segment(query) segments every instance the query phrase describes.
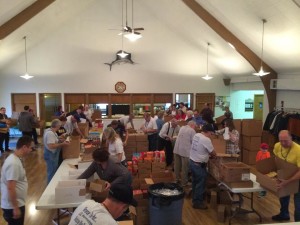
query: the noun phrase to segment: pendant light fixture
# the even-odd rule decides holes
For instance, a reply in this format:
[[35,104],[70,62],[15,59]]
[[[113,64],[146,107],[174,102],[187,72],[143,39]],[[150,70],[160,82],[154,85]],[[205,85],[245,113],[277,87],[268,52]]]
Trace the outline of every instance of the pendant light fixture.
[[261,57],[261,63],[260,70],[257,72],[253,73],[253,75],[258,76],[264,76],[270,74],[270,72],[265,72],[263,69],[263,58],[264,42],[264,25],[267,21],[264,19],[262,19],[263,24],[262,37],[262,42]]
[[[133,20],[134,22],[133,15],[134,8],[133,5],[134,5],[133,0],[132,1],[132,29],[130,33],[126,34],[125,33],[125,38],[126,38],[131,41],[133,42],[141,38],[143,36],[140,34],[136,34],[134,29],[134,25]],[[126,1],[126,18],[127,16],[127,0]]]
[[[119,57],[124,58],[129,54],[123,51],[124,34],[122,32],[122,48],[121,52],[116,55],[121,56]],[[122,29],[124,27],[123,20],[123,0],[122,1]]]
[[208,80],[212,79],[213,77],[208,74],[208,61],[209,51],[209,47],[210,43],[207,43],[207,71],[205,76],[202,76],[203,79]]
[[25,57],[25,63],[26,73],[23,75],[19,77],[21,77],[27,80],[34,77],[34,76],[29,75],[27,71],[27,47],[26,36],[23,37],[24,41],[25,49],[25,55],[24,53]]

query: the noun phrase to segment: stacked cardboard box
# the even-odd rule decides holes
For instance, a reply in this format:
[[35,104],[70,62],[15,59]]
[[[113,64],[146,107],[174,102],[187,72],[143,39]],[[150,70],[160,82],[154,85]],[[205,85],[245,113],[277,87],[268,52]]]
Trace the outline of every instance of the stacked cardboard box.
[[136,139],[134,134],[129,134],[128,137],[127,144],[124,148],[125,155],[127,160],[131,160],[133,156],[133,153],[137,152],[136,151]]
[[221,153],[217,153],[217,155],[215,159],[210,159],[208,163],[208,170],[211,175],[218,181],[220,181],[221,177],[220,178],[220,173],[222,166],[223,163],[233,162],[237,162],[238,160],[239,155],[233,155]]
[[223,137],[222,135],[217,135],[219,136],[212,136],[211,139],[212,143],[214,147],[214,150],[218,153],[225,153],[226,151],[226,142]]
[[270,131],[264,131],[266,130],[262,131],[262,139],[261,141],[268,144],[269,146],[269,150],[272,154],[272,152],[274,148],[275,143],[278,142],[278,137],[277,137],[269,132]]
[[249,165],[254,165],[256,162],[256,155],[260,147],[262,130],[262,121],[260,120],[246,119],[242,121],[242,141],[243,145],[242,152],[242,158],[243,162]]
[[239,162],[230,162],[228,163],[223,163],[221,167],[220,174],[221,181],[222,181],[232,188],[243,187],[253,187],[253,183],[250,179],[250,167],[247,165],[243,163]]
[[137,133],[135,139],[136,137],[136,144],[137,152],[143,152],[148,151],[148,136],[144,134],[141,134]]

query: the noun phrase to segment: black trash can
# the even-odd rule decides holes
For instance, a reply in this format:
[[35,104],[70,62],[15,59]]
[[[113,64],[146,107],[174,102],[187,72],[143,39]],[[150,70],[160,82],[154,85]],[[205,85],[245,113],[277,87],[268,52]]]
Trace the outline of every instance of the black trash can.
[[150,225],[182,225],[182,212],[184,197],[184,192],[182,187],[175,183],[158,183],[150,186],[148,190],[149,196],[149,209]]

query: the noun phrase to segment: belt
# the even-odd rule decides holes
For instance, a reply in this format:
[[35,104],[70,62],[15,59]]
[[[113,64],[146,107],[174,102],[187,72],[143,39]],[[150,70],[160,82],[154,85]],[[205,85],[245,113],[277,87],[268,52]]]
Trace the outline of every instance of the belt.
[[205,162],[196,162],[190,159],[193,163],[200,165],[202,167],[206,167],[207,163]]

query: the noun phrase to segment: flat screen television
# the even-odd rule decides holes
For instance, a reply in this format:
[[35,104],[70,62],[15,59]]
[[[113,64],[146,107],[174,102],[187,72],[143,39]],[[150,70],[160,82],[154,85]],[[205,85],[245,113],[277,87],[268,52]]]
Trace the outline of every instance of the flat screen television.
[[112,115],[120,114],[129,115],[130,113],[130,105],[111,105],[112,109]]

